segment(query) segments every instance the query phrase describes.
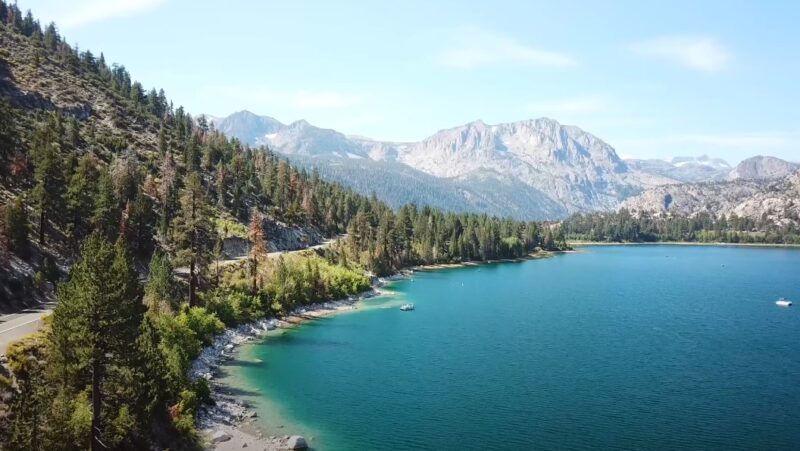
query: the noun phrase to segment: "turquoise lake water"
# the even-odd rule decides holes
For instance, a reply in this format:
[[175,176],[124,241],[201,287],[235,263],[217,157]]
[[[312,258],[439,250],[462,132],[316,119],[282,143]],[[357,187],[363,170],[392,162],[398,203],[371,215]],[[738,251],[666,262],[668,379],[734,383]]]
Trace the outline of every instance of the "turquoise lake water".
[[[779,309],[774,302],[781,296],[800,302],[800,249],[672,246],[597,246],[543,260],[414,273],[413,280],[397,282],[388,287],[396,294],[369,301],[360,311],[326,318],[241,349],[240,359],[226,368],[240,393],[256,404],[262,426],[271,434],[303,433],[317,450],[502,449],[800,449],[800,306]],[[415,312],[402,312],[396,307],[407,300],[416,304]]]

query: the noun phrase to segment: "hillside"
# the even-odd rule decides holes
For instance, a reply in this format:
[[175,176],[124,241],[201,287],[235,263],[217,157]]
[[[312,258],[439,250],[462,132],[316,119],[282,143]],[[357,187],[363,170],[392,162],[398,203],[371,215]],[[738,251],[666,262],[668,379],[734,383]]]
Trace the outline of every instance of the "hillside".
[[[168,148],[174,148],[176,153],[187,151],[178,143],[188,136],[194,120],[180,108],[173,111],[163,91],[145,91],[138,82],[133,82],[123,66],[108,66],[102,53],[97,59],[89,51],[78,55],[53,34],[38,37],[50,45],[38,45],[22,34],[0,27],[0,97],[5,105],[6,125],[13,124],[8,133],[13,136],[12,143],[0,156],[6,162],[0,183],[0,202],[9,205],[15,198],[26,199],[27,217],[34,218],[39,210],[33,192],[36,185],[37,156],[35,150],[37,135],[50,122],[62,137],[58,138],[59,151],[67,161],[67,170],[75,171],[80,159],[89,158],[94,164],[118,171],[134,170],[134,178],[155,188],[164,178],[157,171],[164,163],[164,154]],[[52,299],[53,291],[35,289],[34,276],[52,259],[62,275],[76,256],[77,246],[74,240],[82,236],[74,221],[55,221],[57,215],[66,220],[72,207],[69,192],[70,172],[59,177],[64,186],[52,188],[59,194],[52,220],[46,221],[45,242],[41,242],[36,221],[32,221],[30,228],[35,233],[24,258],[16,253],[7,253],[8,264],[0,272],[0,311],[17,309],[16,303]],[[265,218],[265,225],[276,232],[269,237],[271,249],[283,249],[299,229],[309,229],[308,223],[292,224],[281,211],[273,210]],[[198,159],[213,146],[216,152],[222,152],[222,139],[208,134],[195,141]],[[247,221],[246,213],[221,202],[218,214],[230,221]],[[140,265],[144,269],[150,254],[142,254]],[[231,149],[242,158],[244,149]],[[184,167],[179,160],[175,170],[182,171]],[[78,214],[91,216],[92,212],[74,211]],[[311,235],[320,235],[312,226]]]

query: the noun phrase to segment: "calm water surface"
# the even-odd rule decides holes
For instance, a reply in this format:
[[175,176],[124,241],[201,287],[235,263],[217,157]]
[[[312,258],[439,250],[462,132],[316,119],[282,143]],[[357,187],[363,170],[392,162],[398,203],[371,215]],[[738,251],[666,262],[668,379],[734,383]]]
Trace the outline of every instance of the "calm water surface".
[[[781,295],[800,302],[800,250],[782,249],[664,246],[586,247],[581,252],[543,260],[417,273],[412,280],[391,285],[395,294],[376,299],[359,312],[328,318],[241,349],[240,360],[228,367],[230,380],[257,406],[264,429],[273,434],[303,433],[317,450],[484,449],[800,449],[800,306],[779,309],[773,302]],[[416,303],[416,312],[401,312],[396,307],[405,300]]]

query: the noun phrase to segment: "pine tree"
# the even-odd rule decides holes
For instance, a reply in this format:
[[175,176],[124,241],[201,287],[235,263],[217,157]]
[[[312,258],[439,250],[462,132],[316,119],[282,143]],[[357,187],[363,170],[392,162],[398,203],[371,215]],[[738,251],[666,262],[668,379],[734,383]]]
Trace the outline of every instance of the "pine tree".
[[10,250],[23,257],[28,256],[29,244],[29,229],[27,211],[22,197],[17,197],[5,206],[4,217],[4,232],[7,238]]
[[80,242],[84,238],[88,235],[90,227],[90,218],[86,213],[94,211],[95,192],[97,185],[98,175],[93,158],[87,155],[81,158],[75,171],[70,178],[66,193],[67,216],[66,220],[68,232],[76,243]]
[[210,259],[210,249],[214,242],[214,232],[210,223],[212,211],[209,207],[205,191],[198,173],[194,172],[187,176],[184,189],[181,196],[181,213],[176,222],[175,233],[175,242],[178,247],[176,255],[176,260],[189,266],[189,306],[197,305],[196,293],[202,275],[205,271]]
[[12,407],[13,415],[11,423],[7,445],[9,450],[19,450],[40,449],[44,418],[46,414],[48,405],[48,389],[45,379],[45,367],[46,355],[35,339],[28,338],[10,344],[6,351],[7,365],[17,382],[16,393]]
[[169,237],[168,229],[177,208],[178,200],[176,184],[177,180],[177,169],[171,153],[168,153],[163,156],[160,171],[160,182],[158,188],[158,199],[161,205],[159,229],[162,237]]
[[112,178],[107,170],[101,170],[99,178],[97,196],[94,202],[94,207],[92,219],[92,224],[95,230],[110,240],[117,236],[120,220],[121,209]]
[[253,209],[251,216],[248,233],[248,237],[251,242],[250,257],[250,266],[252,281],[252,290],[254,294],[258,292],[259,265],[259,261],[264,261],[267,256],[266,239],[263,225],[264,217],[258,210]]
[[144,288],[144,302],[149,307],[152,312],[158,313],[172,310],[172,304],[175,294],[173,272],[168,256],[159,251],[155,251],[152,257],[149,266],[149,272],[147,282]]
[[125,210],[126,214],[124,217],[125,228],[120,235],[126,243],[130,243],[130,249],[133,254],[138,257],[144,257],[150,254],[153,248],[153,232],[156,222],[156,218],[152,199],[146,195],[139,189],[134,200],[128,202]]
[[95,233],[88,238],[82,247],[81,258],[71,269],[68,281],[59,287],[57,308],[54,310],[50,338],[50,362],[59,370],[53,372],[65,385],[77,388],[84,386],[88,383],[91,387],[92,413],[91,450],[108,448],[103,442],[109,434],[108,422],[117,412],[104,412],[108,398],[118,389],[105,383],[107,375],[115,372],[115,366],[125,366],[138,340],[144,310],[136,272],[124,244],[120,242],[113,246],[100,234]]
[[16,115],[14,111],[6,101],[0,98],[0,162],[11,157],[16,149],[18,142],[16,119]]
[[159,138],[158,147],[159,153],[162,157],[166,155],[169,150],[168,149],[167,140],[165,130],[163,123],[162,123],[159,131],[159,135],[158,140]]
[[61,160],[57,143],[50,143],[38,152],[35,170],[35,178],[36,184],[32,195],[35,201],[39,217],[39,241],[42,247],[45,243],[45,234],[49,218],[57,219],[63,210],[63,196],[64,182],[62,176]]

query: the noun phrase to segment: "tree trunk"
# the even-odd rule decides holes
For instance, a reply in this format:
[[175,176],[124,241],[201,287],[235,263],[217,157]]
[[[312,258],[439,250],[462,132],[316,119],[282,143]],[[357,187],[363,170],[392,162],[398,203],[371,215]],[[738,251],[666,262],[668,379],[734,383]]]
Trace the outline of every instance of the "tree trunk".
[[195,292],[196,288],[195,271],[195,261],[197,254],[197,237],[196,230],[197,226],[196,221],[196,203],[195,194],[192,192],[192,206],[191,221],[192,219],[191,241],[192,255],[190,263],[189,298],[189,307],[195,306]]
[[90,447],[91,451],[98,451],[105,448],[101,442],[99,436],[101,428],[101,393],[100,389],[101,377],[101,366],[98,358],[94,358],[92,364],[92,412],[91,435],[91,443]]
[[258,270],[258,265],[257,256],[256,258],[254,255],[252,264],[253,266],[253,270],[252,289],[254,295],[258,292],[257,282]]
[[195,306],[195,292],[196,288],[195,275],[195,261],[193,257],[190,262],[190,267],[189,290],[189,307]]
[[43,207],[40,213],[39,224],[39,240],[40,246],[45,247],[45,233],[46,217],[46,213]]

